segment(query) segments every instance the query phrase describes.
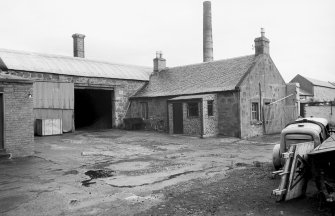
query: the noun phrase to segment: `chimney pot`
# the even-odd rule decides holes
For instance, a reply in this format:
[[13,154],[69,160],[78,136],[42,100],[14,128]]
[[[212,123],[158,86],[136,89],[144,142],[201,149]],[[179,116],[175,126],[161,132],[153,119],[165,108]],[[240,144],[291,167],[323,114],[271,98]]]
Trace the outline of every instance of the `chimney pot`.
[[261,37],[265,37],[265,32],[264,28],[261,28]]
[[84,41],[85,35],[76,33],[72,35],[73,39],[73,51],[74,57],[78,57],[85,58]]
[[153,59],[153,67],[154,65],[153,70],[154,72],[158,72],[165,69],[166,67],[166,61],[163,57],[163,53],[160,51],[156,51],[156,58]]

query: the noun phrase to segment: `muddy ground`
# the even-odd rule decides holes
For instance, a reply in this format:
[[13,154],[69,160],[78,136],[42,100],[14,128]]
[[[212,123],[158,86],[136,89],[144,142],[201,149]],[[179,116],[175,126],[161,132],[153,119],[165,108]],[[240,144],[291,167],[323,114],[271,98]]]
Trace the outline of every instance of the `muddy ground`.
[[276,203],[270,192],[277,187],[280,179],[272,179],[270,174],[272,170],[271,162],[271,154],[274,143],[279,141],[279,136],[271,136],[249,140],[243,140],[223,137],[203,139],[185,136],[171,136],[166,134],[142,131],[141,132],[114,130],[105,131],[85,131],[49,137],[35,137],[35,155],[27,158],[13,159],[0,162],[0,215],[308,215],[329,215],[329,208],[320,204],[315,194],[315,189],[311,183],[306,197],[284,203]]

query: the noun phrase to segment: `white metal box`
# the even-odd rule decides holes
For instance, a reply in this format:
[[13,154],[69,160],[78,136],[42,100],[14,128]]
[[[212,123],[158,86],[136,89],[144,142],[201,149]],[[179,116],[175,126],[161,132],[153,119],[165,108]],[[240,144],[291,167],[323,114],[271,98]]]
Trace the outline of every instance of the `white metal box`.
[[36,131],[37,135],[41,136],[52,135],[57,135],[62,134],[62,119],[36,119]]

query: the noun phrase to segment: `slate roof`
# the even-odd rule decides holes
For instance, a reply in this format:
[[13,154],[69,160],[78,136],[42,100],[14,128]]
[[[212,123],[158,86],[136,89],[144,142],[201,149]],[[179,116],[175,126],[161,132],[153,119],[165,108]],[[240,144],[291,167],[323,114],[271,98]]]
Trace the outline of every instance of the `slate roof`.
[[335,87],[330,81],[326,82],[328,81],[322,81],[314,79],[308,77],[302,76],[303,77],[309,81],[314,85],[317,86],[321,86],[331,88],[335,88]]
[[65,75],[80,76],[89,77],[112,78],[118,79],[141,80],[148,81],[153,68],[147,67],[118,64],[107,62],[88,59],[84,58],[72,57],[57,55],[43,54],[28,52],[0,49],[0,69],[5,70],[13,70],[37,72],[58,74]]
[[197,64],[176,67],[168,68],[162,71],[154,73],[151,75],[149,83],[140,91],[132,97],[149,97],[172,96],[180,95],[197,94],[209,92],[214,92],[234,90],[235,88],[242,79],[249,69],[258,58],[254,55],[246,56]]

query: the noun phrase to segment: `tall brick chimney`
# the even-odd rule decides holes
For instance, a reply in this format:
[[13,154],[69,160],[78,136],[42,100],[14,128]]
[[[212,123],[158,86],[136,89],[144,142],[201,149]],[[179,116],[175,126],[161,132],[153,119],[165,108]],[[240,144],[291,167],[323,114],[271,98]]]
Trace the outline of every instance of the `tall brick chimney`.
[[254,40],[255,44],[255,54],[256,56],[260,54],[268,54],[269,56],[269,44],[270,40],[265,37],[265,33],[264,28],[261,28],[261,37],[259,37]]
[[157,51],[156,54],[156,58],[153,59],[153,70],[154,72],[158,72],[165,69],[166,67],[166,60],[162,57],[163,55],[161,51]]
[[213,47],[212,30],[212,26],[211,7],[211,2],[209,1],[204,1],[203,4],[203,62],[208,62],[213,61]]
[[85,58],[84,41],[85,35],[76,33],[72,35],[73,39],[73,49],[74,57],[76,57]]

